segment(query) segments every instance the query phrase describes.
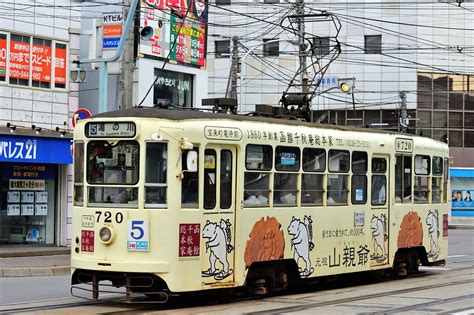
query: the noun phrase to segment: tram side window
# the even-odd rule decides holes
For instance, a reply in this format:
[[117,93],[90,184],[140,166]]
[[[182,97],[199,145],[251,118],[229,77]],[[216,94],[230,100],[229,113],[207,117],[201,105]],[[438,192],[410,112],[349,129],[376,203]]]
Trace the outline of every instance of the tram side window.
[[371,204],[375,206],[380,206],[386,204],[386,189],[387,191],[386,178],[387,164],[386,159],[382,158],[372,158],[372,170],[371,193]]
[[[328,175],[327,186],[327,205],[347,205],[348,201],[348,175],[350,164],[350,155],[348,151],[338,150],[329,150],[328,157],[328,167],[330,174]],[[340,174],[345,172],[347,174]],[[333,174],[338,172],[339,174]]]
[[151,142],[146,144],[146,163],[145,186],[145,203],[146,207],[166,207],[167,199],[167,143],[153,143]]
[[217,169],[216,160],[216,151],[212,149],[206,149],[204,157],[204,209],[214,209],[216,205],[216,178],[217,174],[216,173]]
[[402,203],[410,203],[412,199],[411,196],[412,182],[411,184],[412,166],[411,156],[407,155],[396,155],[395,176],[395,202]]
[[272,166],[272,161],[273,151],[271,146],[265,145],[247,145],[246,149],[245,162],[246,168],[247,170],[244,175],[244,207],[265,207],[269,205],[268,198],[269,200],[269,177]]
[[182,190],[182,206],[187,208],[192,207],[198,207],[199,185],[199,171],[191,170],[188,164],[200,165],[199,164],[198,156],[199,148],[194,146],[193,150],[183,150],[182,157],[182,163],[183,177],[181,186]]
[[365,204],[367,201],[367,178],[366,174],[367,172],[368,158],[366,152],[354,151],[352,154],[352,172],[353,174],[351,180],[351,200],[352,204]]
[[301,203],[303,205],[323,205],[323,191],[324,175],[323,173],[326,169],[326,151],[323,149],[305,148],[303,151],[303,169],[302,182]]
[[414,195],[414,203],[429,203],[429,198],[430,188],[428,184],[429,182],[430,168],[431,164],[431,160],[430,156],[422,155],[415,155],[415,172]]
[[74,147],[74,205],[82,205],[84,196],[84,142],[75,142]]
[[288,147],[278,146],[275,150],[275,167],[276,171],[274,175],[274,193],[273,200],[275,205],[296,206],[298,174],[290,172],[298,172],[300,168],[300,150],[296,147]]
[[443,178],[443,158],[441,157],[436,157],[436,156],[432,158],[432,203],[438,203],[442,202]]
[[232,152],[229,150],[221,150],[220,169],[220,209],[228,209],[231,207],[233,194],[232,191],[232,184],[233,180],[232,176],[233,172],[232,167]]

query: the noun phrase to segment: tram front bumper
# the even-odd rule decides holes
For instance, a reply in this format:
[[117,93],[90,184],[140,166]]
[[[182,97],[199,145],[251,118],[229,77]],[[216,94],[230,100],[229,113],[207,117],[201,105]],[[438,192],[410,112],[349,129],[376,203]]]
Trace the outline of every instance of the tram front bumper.
[[129,261],[103,260],[93,259],[95,260],[80,258],[71,258],[71,267],[74,269],[82,269],[102,271],[121,272],[126,272],[155,273],[168,273],[170,268],[168,262],[157,262]]

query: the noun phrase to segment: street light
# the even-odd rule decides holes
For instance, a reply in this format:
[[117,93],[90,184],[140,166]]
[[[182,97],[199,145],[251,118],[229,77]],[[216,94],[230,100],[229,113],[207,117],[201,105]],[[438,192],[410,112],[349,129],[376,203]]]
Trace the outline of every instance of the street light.
[[245,70],[244,64],[245,60],[250,53],[251,53],[257,48],[266,44],[283,41],[287,41],[291,43],[292,42],[286,39],[275,39],[266,41],[254,46],[247,51],[244,55],[241,60],[241,69],[239,82],[240,84],[240,88],[239,95],[240,93],[239,106],[239,113],[242,114],[243,100],[243,82],[245,74],[244,70]]

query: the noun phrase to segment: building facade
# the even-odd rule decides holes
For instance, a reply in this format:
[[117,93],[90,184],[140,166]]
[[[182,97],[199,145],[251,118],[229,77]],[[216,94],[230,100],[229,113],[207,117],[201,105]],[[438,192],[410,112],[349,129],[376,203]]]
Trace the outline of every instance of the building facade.
[[[451,166],[472,169],[474,165],[474,22],[472,18],[474,3],[467,1],[453,3],[448,1],[397,1],[388,3],[368,1],[351,2],[335,0],[331,1],[305,1],[302,10],[307,15],[304,19],[304,33],[309,89],[315,91],[311,106],[314,122],[398,130],[406,128],[409,132],[450,143]],[[230,0],[216,0],[215,5],[210,5],[209,34],[215,34],[209,39],[208,60],[210,97],[221,97],[226,90],[231,65],[232,37],[239,36],[238,54],[241,59],[238,89],[240,112],[254,111],[259,103],[279,107],[282,94],[290,84],[300,90],[302,82],[299,76],[294,76],[300,65],[298,40],[297,5],[279,0],[258,2],[234,2]],[[463,191],[474,190],[470,180],[464,176],[471,172],[463,172]],[[348,83],[351,88],[346,94],[339,87],[342,81]]]
[[71,0],[61,1],[55,0],[27,3],[23,1],[13,0],[2,4],[0,22],[0,244],[34,244],[64,246],[70,243],[72,196],[71,118],[78,107],[78,85],[69,82],[69,72],[73,60],[77,59],[79,53],[80,27],[80,18],[77,7],[80,3]]

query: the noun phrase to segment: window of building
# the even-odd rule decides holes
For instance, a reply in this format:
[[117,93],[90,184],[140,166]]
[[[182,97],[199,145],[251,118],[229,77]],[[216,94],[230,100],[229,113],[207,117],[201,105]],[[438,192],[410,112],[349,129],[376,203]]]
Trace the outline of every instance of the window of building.
[[352,168],[351,189],[351,202],[354,204],[365,204],[367,200],[367,176],[366,176],[368,160],[367,153],[359,151],[354,151],[352,154]]
[[387,167],[387,163],[386,159],[382,158],[372,158],[372,165],[371,169],[372,173],[371,190],[371,204],[374,206],[381,206],[386,204],[387,187],[386,178]]
[[395,203],[411,203],[412,197],[412,183],[411,179],[412,173],[412,159],[410,155],[396,155],[395,176]]
[[230,40],[220,40],[214,42],[215,44],[215,57],[218,58],[225,58],[230,56]]
[[192,103],[193,81],[193,75],[189,74],[159,69],[155,68],[155,75],[157,78],[155,82],[153,96],[153,104],[158,107],[181,107],[190,108],[194,105]]
[[6,72],[7,54],[7,35],[5,34],[1,34],[0,32],[0,82],[5,81],[6,81]]
[[52,53],[51,49],[52,41],[44,39],[37,38],[33,38],[33,43],[31,55],[31,66],[32,70],[31,74],[33,87],[50,88],[51,82],[52,57]]
[[313,55],[320,57],[322,57],[330,53],[330,38],[328,37],[315,37],[313,38],[312,47],[312,51]]
[[273,41],[277,39],[272,38],[274,39],[263,39],[264,44],[263,48],[263,52],[264,56],[279,56],[279,41]]
[[382,42],[381,40],[382,36],[380,35],[365,35],[364,41],[365,47],[364,45],[365,53],[368,54],[381,54],[382,50]]
[[199,171],[189,171],[187,165],[188,160],[193,160],[193,158],[188,158],[188,155],[196,155],[195,164],[199,166],[199,155],[196,153],[199,152],[199,147],[195,146],[192,150],[183,150],[182,155],[182,162],[183,178],[181,183],[182,197],[182,206],[185,208],[197,208],[199,199]]
[[15,85],[29,86],[30,70],[30,52],[31,48],[30,41],[30,37],[21,35],[11,34],[10,37],[9,65],[9,83]]
[[328,167],[330,172],[334,174],[328,174],[327,185],[327,205],[347,205],[348,191],[348,174],[340,174],[343,173],[348,173],[350,166],[350,155],[348,151],[338,150],[329,150],[328,157]]
[[67,48],[66,44],[56,43],[55,46],[55,61],[54,66],[55,76],[55,80],[54,80],[56,88],[62,88],[62,89],[66,88],[67,68]]
[[167,143],[156,143],[150,142],[146,144],[145,179],[145,203],[146,207],[166,207],[167,201]]

